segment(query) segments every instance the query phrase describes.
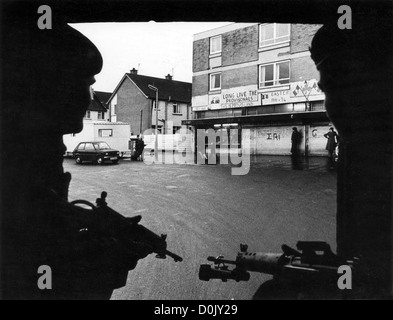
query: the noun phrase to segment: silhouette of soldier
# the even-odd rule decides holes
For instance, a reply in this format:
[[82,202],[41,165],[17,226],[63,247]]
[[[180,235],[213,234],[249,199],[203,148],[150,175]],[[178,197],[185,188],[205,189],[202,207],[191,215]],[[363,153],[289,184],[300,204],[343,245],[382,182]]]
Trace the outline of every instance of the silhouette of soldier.
[[352,276],[351,290],[340,290],[336,287],[328,288],[318,282],[296,282],[296,275],[293,282],[280,281],[275,279],[265,282],[254,295],[253,299],[336,299],[342,297],[360,299],[392,299],[392,226],[392,152],[393,96],[391,92],[391,86],[393,78],[392,50],[393,46],[391,32],[392,22],[390,17],[385,20],[381,17],[376,21],[361,18],[361,22],[354,25],[352,29],[339,29],[336,22],[322,26],[314,36],[310,50],[313,59],[320,74],[319,86],[325,92],[325,102],[327,114],[338,131],[340,140],[337,179],[337,255],[346,259],[355,257],[359,259]]
[[[1,135],[2,151],[1,172],[2,176],[1,245],[1,294],[3,299],[109,299],[114,289],[125,285],[128,272],[136,266],[138,260],[151,253],[151,248],[135,243],[133,247],[127,247],[116,239],[95,234],[94,230],[105,231],[105,227],[98,222],[92,211],[71,205],[67,198],[71,175],[64,172],[62,165],[65,148],[62,138],[64,134],[81,132],[83,125],[83,118],[90,100],[89,87],[95,82],[94,77],[102,68],[102,58],[96,47],[84,36],[54,16],[53,29],[41,30],[37,27],[37,7],[33,5],[22,12],[11,6],[7,6],[3,22],[2,96]],[[52,274],[39,272],[41,266],[49,266]],[[39,287],[41,276],[45,279]]]
[[391,86],[393,78],[391,19],[384,21],[382,16],[376,21],[361,18],[361,23],[354,24],[352,29],[338,29],[337,24],[325,25],[315,34],[311,48],[311,55],[320,73],[319,85],[326,95],[325,103],[328,116],[338,131],[340,139],[339,148],[337,196],[337,253],[345,257],[360,257],[360,262],[357,279],[352,286],[354,292],[358,291],[358,297],[367,298],[392,298],[392,160],[392,113],[393,97],[391,93]]

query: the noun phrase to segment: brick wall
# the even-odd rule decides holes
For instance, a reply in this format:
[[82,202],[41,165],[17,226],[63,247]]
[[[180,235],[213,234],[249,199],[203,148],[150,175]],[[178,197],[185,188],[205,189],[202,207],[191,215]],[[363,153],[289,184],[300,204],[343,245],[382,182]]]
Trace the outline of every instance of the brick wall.
[[312,39],[316,32],[321,26],[322,25],[310,24],[312,25],[302,24],[292,24],[291,27],[291,54],[299,52],[306,51],[308,50],[311,43]]
[[319,79],[319,73],[313,61],[310,56],[306,56],[308,57],[302,57],[296,58],[291,60],[291,74],[290,81],[293,82],[312,79]]
[[254,85],[258,83],[258,66],[249,66],[251,67],[246,67],[234,69],[222,72],[222,89],[225,89],[250,85]]
[[135,134],[139,133],[140,129],[140,120],[141,110],[143,110],[143,118],[142,133],[145,129],[150,128],[151,114],[150,106],[150,102],[132,82],[127,78],[126,78],[119,89],[117,93],[118,98],[116,107],[117,121],[126,122],[130,124],[130,132],[133,132]]
[[202,74],[204,75],[193,76],[192,85],[192,96],[197,96],[207,94],[207,93],[209,89],[209,78],[208,74]]
[[226,33],[222,35],[222,65],[225,66],[246,62],[258,60],[258,25],[236,30]]
[[193,43],[193,72],[196,72],[206,70],[209,68],[209,38],[205,38],[205,39],[198,40],[194,42]]

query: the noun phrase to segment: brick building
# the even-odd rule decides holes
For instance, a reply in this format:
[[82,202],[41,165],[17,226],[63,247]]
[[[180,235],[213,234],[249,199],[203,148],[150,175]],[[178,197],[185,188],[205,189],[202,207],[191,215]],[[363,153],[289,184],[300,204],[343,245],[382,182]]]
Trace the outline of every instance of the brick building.
[[181,128],[182,120],[188,119],[192,117],[191,104],[191,83],[176,81],[172,79],[172,76],[168,75],[164,79],[140,75],[137,70],[133,69],[130,72],[125,74],[112,94],[108,101],[111,122],[120,121],[130,123],[130,135],[136,135],[144,132],[148,129],[154,129],[156,122],[156,111],[155,107],[156,99],[156,92],[149,88],[150,84],[158,89],[158,126],[159,132],[166,133],[170,133],[168,124],[172,123],[174,133]]
[[319,88],[317,83],[319,75],[309,53],[309,47],[314,34],[319,29],[320,25],[282,24],[234,23],[225,26],[194,35],[193,50],[193,74],[192,101],[193,117],[182,123],[197,128],[221,130],[234,128],[238,129],[241,148],[245,138],[250,140],[250,154],[290,154],[292,127],[296,126],[302,135],[301,152],[308,155],[326,155],[324,135],[331,125],[324,109],[324,95]]

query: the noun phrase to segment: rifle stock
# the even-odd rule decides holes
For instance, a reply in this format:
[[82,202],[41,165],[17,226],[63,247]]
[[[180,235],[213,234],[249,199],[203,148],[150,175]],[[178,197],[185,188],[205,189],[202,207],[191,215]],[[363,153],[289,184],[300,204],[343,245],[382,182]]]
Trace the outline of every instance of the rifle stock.
[[103,235],[116,238],[122,241],[127,246],[132,247],[135,242],[150,247],[153,253],[156,253],[157,258],[165,259],[167,255],[172,258],[176,262],[184,260],[174,253],[167,250],[166,234],[159,235],[153,232],[139,223],[142,217],[140,215],[133,217],[125,217],[108,206],[105,200],[107,195],[105,191],[101,193],[101,197],[96,200],[96,206],[87,201],[81,200],[72,201],[71,204],[84,204],[89,206],[93,209],[92,211],[95,216],[93,229],[94,231]]

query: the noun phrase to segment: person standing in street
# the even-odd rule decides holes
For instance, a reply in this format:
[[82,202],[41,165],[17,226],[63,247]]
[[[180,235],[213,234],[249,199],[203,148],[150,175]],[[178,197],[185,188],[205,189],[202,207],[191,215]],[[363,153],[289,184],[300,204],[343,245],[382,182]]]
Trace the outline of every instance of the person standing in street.
[[293,131],[291,137],[291,144],[292,142],[291,152],[292,156],[298,156],[299,152],[299,146],[301,138],[300,133],[297,129],[297,127],[293,127],[292,129]]
[[334,158],[336,148],[338,141],[338,135],[336,131],[335,131],[333,127],[331,127],[328,133],[324,134],[324,137],[328,139],[327,142],[326,146],[326,150],[328,151],[329,158],[332,159]]

